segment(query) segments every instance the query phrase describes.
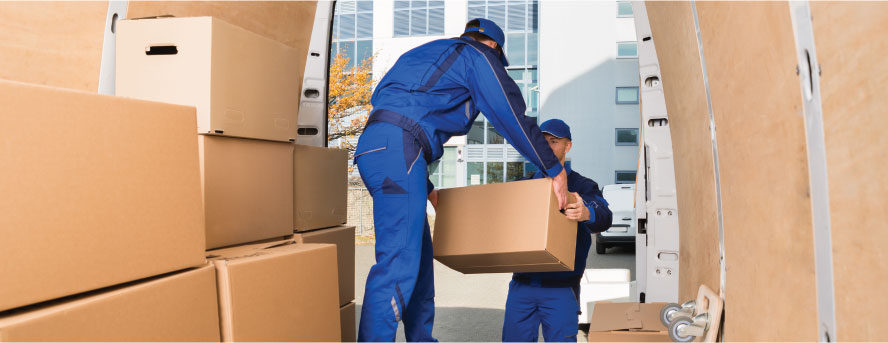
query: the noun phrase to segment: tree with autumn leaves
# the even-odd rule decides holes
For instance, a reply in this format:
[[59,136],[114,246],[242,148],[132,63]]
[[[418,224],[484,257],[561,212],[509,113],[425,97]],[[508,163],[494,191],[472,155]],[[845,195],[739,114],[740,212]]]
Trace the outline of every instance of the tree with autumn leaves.
[[349,67],[350,60],[345,51],[340,50],[333,59],[330,69],[329,76],[328,132],[328,140],[331,146],[336,146],[338,141],[338,148],[349,150],[350,157],[356,147],[351,140],[360,134],[363,130],[372,107],[370,101],[374,86],[374,81],[372,77],[372,56]]

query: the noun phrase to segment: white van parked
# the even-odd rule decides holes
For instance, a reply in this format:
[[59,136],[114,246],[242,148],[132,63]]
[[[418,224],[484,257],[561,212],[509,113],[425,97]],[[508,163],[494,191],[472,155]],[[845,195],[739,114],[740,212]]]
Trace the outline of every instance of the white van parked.
[[635,195],[635,184],[615,184],[603,186],[603,195],[605,199],[609,204],[609,207],[613,214],[612,225],[607,231],[596,234],[596,254],[605,254],[608,247],[619,245],[634,245],[636,232]]

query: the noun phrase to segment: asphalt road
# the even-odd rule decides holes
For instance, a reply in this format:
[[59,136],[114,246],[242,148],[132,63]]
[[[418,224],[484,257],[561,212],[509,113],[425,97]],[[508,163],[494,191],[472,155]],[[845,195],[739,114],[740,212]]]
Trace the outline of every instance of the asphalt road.
[[[436,318],[433,335],[442,342],[479,341],[501,341],[502,325],[509,281],[512,274],[487,274],[465,275],[455,271],[435,261]],[[587,268],[623,268],[631,270],[634,281],[635,271],[634,249],[630,247],[617,247],[609,249],[607,255],[598,255],[592,250],[587,260]],[[356,295],[358,322],[359,323],[366,279],[371,267],[375,262],[373,245],[356,245]],[[399,328],[397,341],[405,341],[403,328]],[[579,335],[580,340],[585,340]]]

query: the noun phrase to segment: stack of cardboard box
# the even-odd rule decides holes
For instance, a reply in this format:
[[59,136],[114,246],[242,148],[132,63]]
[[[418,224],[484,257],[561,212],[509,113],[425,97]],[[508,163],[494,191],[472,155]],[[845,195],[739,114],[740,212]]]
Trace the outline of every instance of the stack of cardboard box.
[[[116,23],[117,38],[116,97],[0,80],[2,152],[0,156],[0,190],[7,195],[0,199],[0,253],[0,341],[323,341],[354,340],[354,227],[340,227],[345,221],[347,155],[344,151],[295,145],[299,96],[306,52],[212,17],[123,20]],[[80,89],[77,75],[67,73],[60,82],[41,79],[42,84]],[[2,5],[28,14],[33,4]],[[188,3],[189,11],[205,5]]]

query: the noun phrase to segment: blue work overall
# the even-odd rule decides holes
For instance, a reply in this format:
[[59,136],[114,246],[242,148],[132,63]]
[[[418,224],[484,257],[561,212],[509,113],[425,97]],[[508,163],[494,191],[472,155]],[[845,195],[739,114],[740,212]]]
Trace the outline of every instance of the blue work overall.
[[468,38],[435,40],[413,49],[402,55],[377,86],[371,101],[374,108],[355,151],[355,160],[362,178],[373,199],[376,246],[376,263],[371,269],[367,280],[358,337],[358,341],[394,341],[399,321],[403,320],[407,341],[433,341],[434,295],[432,244],[425,212],[427,196],[433,188],[428,179],[427,165],[442,156],[444,144],[450,137],[467,133],[481,111],[519,152],[548,176],[556,176],[564,169],[549,147],[534,119],[524,116],[526,107],[519,88],[506,72],[495,50]]

